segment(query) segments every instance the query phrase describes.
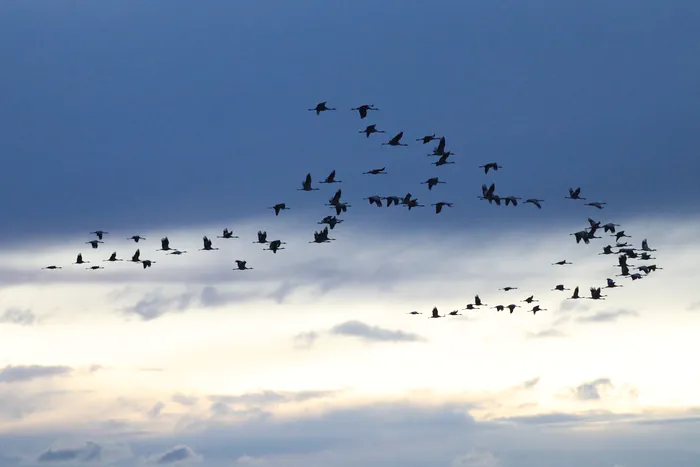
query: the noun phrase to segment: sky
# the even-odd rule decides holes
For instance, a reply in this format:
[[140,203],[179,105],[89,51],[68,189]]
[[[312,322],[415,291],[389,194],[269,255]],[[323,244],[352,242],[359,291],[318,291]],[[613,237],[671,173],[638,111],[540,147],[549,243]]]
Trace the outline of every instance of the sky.
[[[73,465],[339,466],[480,467],[607,467],[696,466],[700,461],[700,378],[685,361],[700,350],[695,331],[700,323],[697,258],[700,96],[697,92],[700,6],[697,2],[611,1],[471,1],[239,2],[211,0],[205,6],[183,1],[5,1],[0,4],[0,158],[0,450],[0,466]],[[599,255],[615,239],[603,232],[587,246],[569,235],[588,226],[588,218],[619,224],[637,249],[646,237],[660,269],[636,281],[616,276],[617,255]],[[322,217],[334,213],[325,203],[339,187],[350,206],[327,244],[309,245]],[[542,206],[499,207],[477,199],[483,183],[495,183],[498,194],[545,200]],[[432,147],[414,140],[431,133],[446,137],[455,165],[430,167]],[[371,207],[363,197],[409,193],[427,207]],[[570,300],[571,289],[604,286],[608,277],[624,287],[604,290],[605,300]],[[427,320],[434,305],[444,314],[472,303],[477,293],[487,305],[459,316]],[[287,243],[276,255],[254,243],[258,229]],[[102,262],[113,252],[128,260],[137,248],[154,266]],[[157,250],[163,235],[186,254],[176,257]],[[96,250],[85,244],[97,228],[109,232]],[[350,108],[372,103],[379,108],[363,120]],[[401,130],[408,148],[381,145]],[[570,187],[581,187],[586,202],[564,199]],[[317,114],[307,111],[323,100],[338,110]],[[308,171],[319,191],[298,191]],[[523,299],[534,294],[543,310],[534,315]],[[371,123],[387,133],[367,137],[358,132]],[[318,185],[334,168],[342,184]],[[446,182],[429,191],[422,182],[435,175]],[[478,166],[495,161],[503,168],[485,175]],[[291,208],[277,216],[267,208],[281,201]],[[207,234],[219,251],[199,251]],[[247,260],[251,271],[233,271],[236,259]],[[454,202],[437,216],[430,203]],[[241,238],[217,239],[226,226]],[[512,314],[491,307],[520,304]],[[607,202],[603,210],[583,205],[588,201]],[[384,166],[388,175],[362,175]],[[89,265],[71,265],[80,252]],[[147,239],[136,244],[126,238],[138,234]]]

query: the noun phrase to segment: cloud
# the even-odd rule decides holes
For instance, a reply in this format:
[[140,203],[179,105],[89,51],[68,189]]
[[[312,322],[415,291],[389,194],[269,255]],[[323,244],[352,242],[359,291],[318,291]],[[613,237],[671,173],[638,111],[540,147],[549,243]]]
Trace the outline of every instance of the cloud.
[[28,308],[9,308],[4,311],[0,316],[0,323],[15,324],[22,326],[29,326],[34,324],[37,322],[37,318],[35,314]]
[[335,335],[353,337],[357,337],[365,341],[388,342],[421,342],[426,339],[414,333],[409,333],[398,330],[392,330],[370,325],[356,320],[350,320],[332,327],[329,331],[330,334]]
[[690,304],[687,309],[689,311],[696,311],[700,310],[700,301],[695,301]]
[[202,456],[195,453],[193,449],[185,445],[179,445],[157,456],[153,459],[153,463],[160,465],[178,465],[187,462],[198,462],[202,460]]
[[36,457],[36,464],[62,464],[75,465],[76,463],[92,465],[93,464],[106,465],[110,465],[118,461],[132,458],[133,454],[129,446],[119,443],[114,443],[105,445],[90,441],[86,441],[82,446],[74,447],[52,447],[45,450]]
[[614,386],[609,378],[599,378],[590,382],[586,382],[574,388],[573,393],[575,398],[582,401],[599,400],[601,397],[600,390],[606,388],[610,388]]
[[165,407],[165,404],[161,401],[157,401],[154,405],[148,412],[149,419],[150,418],[156,418],[160,416],[162,412],[162,411]]
[[639,313],[633,310],[623,309],[611,311],[601,311],[589,316],[583,317],[578,318],[577,321],[585,323],[600,323],[615,322],[620,318],[626,316],[639,316]]
[[554,328],[550,328],[541,331],[533,332],[529,332],[526,334],[528,338],[535,339],[542,338],[565,337],[568,335],[561,330]]
[[66,375],[71,373],[74,370],[68,366],[53,366],[31,365],[9,365],[0,371],[0,383],[13,383],[30,381],[35,379]]
[[192,406],[196,404],[198,400],[198,398],[194,396],[188,396],[180,393],[172,394],[171,401],[181,405],[188,406]]
[[127,314],[133,314],[138,316],[145,321],[156,319],[166,313],[173,311],[184,311],[189,308],[194,298],[191,294],[183,294],[173,297],[166,297],[160,292],[149,292],[142,298],[138,300],[135,304],[124,308],[123,312]]
[[451,463],[451,467],[500,467],[501,464],[498,458],[488,451],[478,450],[473,450],[465,454],[456,457]]
[[535,387],[540,381],[540,377],[536,377],[529,380],[525,381],[522,385],[523,388],[528,389]]
[[307,349],[311,348],[316,341],[320,338],[320,334],[315,331],[308,331],[299,333],[294,336],[294,344],[296,348]]

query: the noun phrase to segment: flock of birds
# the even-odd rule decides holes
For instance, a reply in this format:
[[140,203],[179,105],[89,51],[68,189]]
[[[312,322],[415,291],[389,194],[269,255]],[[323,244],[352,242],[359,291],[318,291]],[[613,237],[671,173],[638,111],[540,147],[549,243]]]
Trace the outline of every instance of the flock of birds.
[[[620,273],[615,276],[629,278],[633,281],[641,279],[651,273],[661,269],[654,264],[636,266],[636,272],[631,272],[634,265],[628,264],[627,260],[650,261],[656,259],[650,255],[655,249],[649,248],[647,239],[642,240],[640,249],[622,240],[629,237],[624,230],[618,231],[619,224],[609,223],[602,225],[600,221],[588,218],[588,226],[579,231],[569,234],[575,237],[576,244],[589,244],[593,240],[604,238],[595,235],[601,231],[615,239],[615,243],[604,246],[600,255],[617,255]],[[329,232],[344,220],[338,218],[352,206],[342,199],[342,189],[338,189],[325,205],[334,210],[336,214],[323,217],[318,223],[326,227],[314,232],[312,243],[328,243],[336,239],[329,237]],[[435,133],[417,138],[416,142],[423,145],[438,141],[429,156],[437,158],[432,164],[437,167],[456,163],[448,158],[455,153],[446,148],[446,138]],[[374,195],[364,198],[371,205],[379,207],[403,206],[409,210],[424,206],[410,192],[403,196],[384,196]],[[478,199],[499,206],[517,206],[522,197],[510,196],[497,195],[495,183],[482,185]],[[605,300],[602,290],[622,287],[611,278],[607,278],[605,286],[589,287],[589,297],[581,297],[579,285],[575,287],[570,299],[580,299]],[[138,247],[129,260],[123,260],[114,252],[102,262],[113,262],[126,261],[139,264],[145,269],[150,268],[157,261],[141,258],[141,251]],[[432,310],[429,318],[441,318],[447,316],[458,316],[462,310],[477,310],[487,306],[477,294],[474,301],[461,310],[455,310],[441,316],[436,306]],[[255,243],[267,245],[265,249],[276,254],[287,243],[279,239],[268,241],[266,231],[259,230]],[[170,246],[168,236],[160,239],[161,248],[156,250],[172,255],[181,255],[188,252]],[[86,241],[93,249],[97,249],[109,232],[98,230],[89,233],[97,238]],[[402,130],[381,145],[397,147],[409,145],[402,142],[404,135]],[[350,110],[359,112],[360,119],[365,119],[370,111],[379,111],[374,105],[365,104]],[[576,201],[588,201],[581,194],[581,187],[571,188],[564,198]],[[307,173],[298,191],[316,191],[311,174]],[[477,167],[488,175],[490,171],[496,172],[504,168],[496,162],[489,162]],[[208,236],[203,236],[201,251],[219,250]],[[446,183],[435,176],[422,182],[431,192],[437,185]],[[327,102],[321,102],[310,110],[319,115],[324,112],[338,110],[327,106]],[[377,128],[375,123],[358,132],[365,134],[367,138],[376,133],[380,134],[386,132]],[[500,312],[508,309],[511,314],[522,305],[513,304],[505,305],[500,304],[490,307]],[[332,170],[320,183],[329,185],[343,182],[336,179],[336,171]],[[290,208],[286,203],[281,202],[270,207],[276,216]],[[439,215],[445,207],[453,207],[453,202],[439,201],[432,204]],[[365,171],[363,175],[387,175],[386,166]],[[218,238],[227,240],[240,238],[226,227]],[[247,260],[237,260],[234,270],[245,271],[254,269],[247,266]],[[529,198],[522,202],[542,209],[543,199]],[[601,210],[605,208],[606,202],[593,201],[582,204]],[[79,253],[76,258],[75,265],[92,264]],[[519,302],[531,305],[538,301],[533,294]],[[147,239],[137,234],[126,239],[138,243]],[[558,284],[551,290],[561,292],[571,290],[562,284]],[[529,311],[534,315],[540,311],[548,311],[535,304]],[[551,263],[556,266],[572,265],[567,260]],[[519,289],[511,285],[498,289],[507,292]],[[90,265],[85,269],[92,270],[105,269],[99,265]],[[41,269],[58,270],[61,266],[51,265]],[[410,311],[410,315],[422,315],[420,311]]]

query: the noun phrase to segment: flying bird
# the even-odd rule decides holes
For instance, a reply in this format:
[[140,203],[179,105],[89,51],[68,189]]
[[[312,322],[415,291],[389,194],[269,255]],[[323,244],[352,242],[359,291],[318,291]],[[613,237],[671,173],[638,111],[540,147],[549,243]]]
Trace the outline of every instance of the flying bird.
[[327,102],[326,101],[318,103],[316,107],[312,109],[307,109],[310,111],[315,111],[318,116],[321,112],[326,111],[337,110],[334,108],[328,108],[327,106]]
[[520,306],[515,304],[511,304],[506,307],[507,308],[508,308],[511,315],[514,311],[514,309],[520,307]]
[[264,244],[268,243],[267,238],[267,232],[265,231],[258,231],[257,234],[257,241],[252,243],[257,243]]
[[284,210],[289,210],[290,208],[286,206],[286,203],[279,203],[267,209],[274,209],[276,217],[277,216],[278,216],[281,211]]
[[423,144],[426,144],[434,140],[439,139],[439,136],[438,138],[434,132],[432,135],[428,135],[421,138],[417,138],[416,141],[420,142],[421,140]]
[[109,232],[99,230],[89,233],[97,236],[99,240],[103,240],[103,235],[105,235],[109,233]]
[[386,143],[382,143],[382,145],[399,146],[409,146],[406,144],[400,143],[400,141],[403,136],[403,131],[401,131],[392,138],[387,142]]
[[491,162],[481,166],[479,166],[479,168],[483,168],[485,174],[488,174],[489,170],[491,170],[498,171],[496,170],[503,168],[495,162]]
[[544,309],[539,306],[540,305],[537,305],[533,307],[532,310],[530,310],[535,316],[538,311],[547,311],[547,309]]
[[85,269],[89,270],[92,270],[105,269],[101,266],[96,265],[92,266],[89,267]]
[[511,287],[509,286],[507,287],[506,287],[498,289],[498,290],[502,290],[507,292],[511,290],[516,290],[519,288],[515,287]]
[[382,199],[379,195],[374,195],[369,197],[363,198],[364,200],[368,200],[370,205],[374,204],[378,207],[382,207]]
[[202,251],[207,251],[218,250],[219,248],[212,247],[212,242],[207,236],[203,236],[203,248],[199,250]]
[[432,204],[431,205],[431,206],[435,206],[435,210],[436,214],[437,214],[441,213],[442,209],[444,206],[451,207],[453,206],[453,203],[446,202],[440,201],[440,202]]
[[649,248],[647,239],[644,239],[642,242],[641,250],[645,252],[653,252],[658,250]]
[[552,289],[552,291],[566,291],[571,290],[567,288],[562,284],[558,284],[560,285],[556,285],[555,288]]
[[337,180],[335,179],[336,175],[336,170],[332,170],[330,174],[325,178],[325,180],[318,182],[322,184],[328,184],[339,183],[343,182],[341,180]]
[[49,265],[51,266],[44,267],[41,269],[53,270],[62,269],[62,267],[57,266],[53,265]]
[[591,202],[583,204],[585,205],[594,207],[598,209],[603,209],[605,204],[608,204],[605,202]]
[[375,108],[373,104],[371,105],[365,104],[355,108],[354,108],[350,110],[357,111],[358,111],[361,119],[363,119],[367,116],[367,112],[370,110],[380,110],[377,108]]
[[586,198],[580,197],[581,187],[574,189],[573,188],[569,188],[569,196],[565,197],[567,199],[575,199],[586,200]]
[[172,250],[174,249],[169,246],[169,241],[168,237],[163,237],[161,240],[161,248],[155,251],[167,251]]
[[539,301],[535,299],[533,295],[530,296],[523,300],[522,301],[527,303],[529,304],[534,302],[538,302]]
[[274,240],[270,242],[269,248],[265,249],[271,251],[276,254],[278,250],[286,249],[283,247],[281,247],[281,245],[286,243],[279,240]]
[[447,159],[449,155],[450,154],[446,153],[442,155],[441,155],[438,161],[430,163],[437,166],[436,167],[448,164],[453,164],[456,162],[452,161],[448,162]]
[[221,236],[217,236],[217,238],[230,239],[235,238],[239,238],[238,236],[234,236],[232,230],[231,232],[228,228],[224,228]]
[[233,270],[251,270],[255,268],[250,268],[245,265],[247,265],[247,261],[239,260],[235,260],[237,267]]
[[86,244],[90,244],[93,249],[94,249],[98,248],[98,244],[103,243],[105,242],[97,240],[96,240],[93,240],[85,242]]
[[76,262],[72,264],[88,264],[91,262],[87,261],[84,261],[81,253],[80,253],[77,255]]
[[439,177],[432,177],[423,182],[420,183],[423,184],[427,184],[429,190],[433,190],[431,189],[438,184],[444,184],[447,182],[441,181],[440,182]]
[[137,249],[130,260],[128,261],[136,263],[140,262],[140,249]]
[[118,261],[122,261],[122,259],[118,259],[117,257],[117,253],[115,252],[113,252],[107,260],[102,260],[105,261],[113,262]]
[[312,185],[312,178],[310,173],[307,173],[305,179],[302,183],[302,188],[298,189],[300,191],[316,191],[320,189],[318,188],[312,188],[311,183]]
[[580,287],[576,286],[572,295],[569,299],[578,299],[583,298],[579,296],[579,288]]
[[440,318],[445,316],[443,315],[439,315],[438,309],[439,308],[435,307],[432,309],[432,313],[430,318]]
[[559,262],[552,263],[552,265],[569,265],[574,264],[566,261],[567,260],[563,260],[561,261],[557,261]]
[[542,207],[540,203],[544,202],[546,200],[534,199],[528,199],[522,204],[532,204],[536,206],[537,208],[541,209]]
[[137,243],[141,240],[145,240],[147,239],[138,235],[134,235],[134,236],[127,238],[127,240],[132,240],[136,243]]
[[386,167],[382,167],[384,168],[375,169],[369,170],[371,171],[363,172],[363,174],[377,175],[380,174],[387,174],[386,170],[385,172]]

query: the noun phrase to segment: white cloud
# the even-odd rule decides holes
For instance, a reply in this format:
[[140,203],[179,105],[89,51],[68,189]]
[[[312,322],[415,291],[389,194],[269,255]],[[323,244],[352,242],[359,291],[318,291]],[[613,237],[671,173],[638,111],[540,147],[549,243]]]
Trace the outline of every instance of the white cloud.
[[[416,465],[446,465],[473,452],[490,452],[503,466],[521,466],[490,437],[498,425],[513,423],[548,431],[542,449],[555,449],[557,441],[579,444],[586,438],[567,432],[571,423],[593,428],[620,418],[677,417],[677,411],[700,405],[700,376],[678,369],[677,356],[700,351],[694,331],[699,315],[685,312],[693,297],[696,222],[680,222],[670,233],[649,222],[624,222],[627,233],[641,231],[654,242],[661,270],[637,282],[616,278],[625,287],[608,291],[606,301],[570,300],[550,289],[558,283],[586,290],[616,273],[614,256],[598,256],[600,244],[576,245],[567,234],[580,227],[555,228],[536,236],[521,230],[501,233],[470,231],[466,245],[463,231],[436,240],[435,234],[393,232],[389,242],[381,228],[353,228],[351,220],[334,229],[335,244],[309,245],[307,239],[317,227],[276,220],[270,237],[287,241],[287,249],[275,255],[252,243],[259,227],[272,221],[257,219],[234,228],[240,240],[215,240],[216,252],[197,252],[202,233],[215,233],[211,226],[171,232],[171,243],[189,252],[179,257],[156,252],[158,232],[143,233],[150,241],[137,244],[144,256],[158,262],[146,271],[134,264],[107,264],[106,270],[88,271],[69,264],[83,245],[59,245],[30,255],[20,247],[0,254],[1,274],[10,284],[2,290],[0,309],[22,310],[40,318],[32,326],[2,325],[0,347],[6,366],[0,378],[0,433],[80,434],[101,446],[117,440],[129,443],[135,458],[151,461],[181,445],[182,459],[229,466],[238,459],[257,459],[273,467],[304,465],[393,465],[395,458],[418,459]],[[115,249],[124,258],[137,246],[121,240],[129,235],[117,233],[96,251],[84,250],[85,258],[95,262]],[[461,312],[469,318],[427,319],[434,305],[443,314],[471,303],[478,293],[488,308]],[[350,447],[374,444],[356,430],[368,430],[386,442],[387,448],[362,451]],[[533,293],[546,310],[533,315],[521,300]],[[226,447],[217,435],[247,436],[244,447]],[[615,425],[615,436],[644,431],[643,424]],[[247,259],[253,271],[233,271],[233,259]],[[510,303],[523,305],[512,314],[489,308]],[[17,445],[17,453],[0,452],[0,457],[40,452]],[[509,435],[505,448],[517,450],[521,442]],[[66,266],[57,272],[39,269],[54,262]],[[550,265],[563,257],[575,264],[563,268]],[[694,424],[673,424],[674,430],[694,430]],[[509,293],[497,290],[508,284],[520,288]],[[374,423],[382,424],[381,432],[370,431]],[[670,440],[660,440],[658,446],[674,446]],[[396,409],[398,400],[411,404]],[[296,445],[315,445],[306,451]]]

